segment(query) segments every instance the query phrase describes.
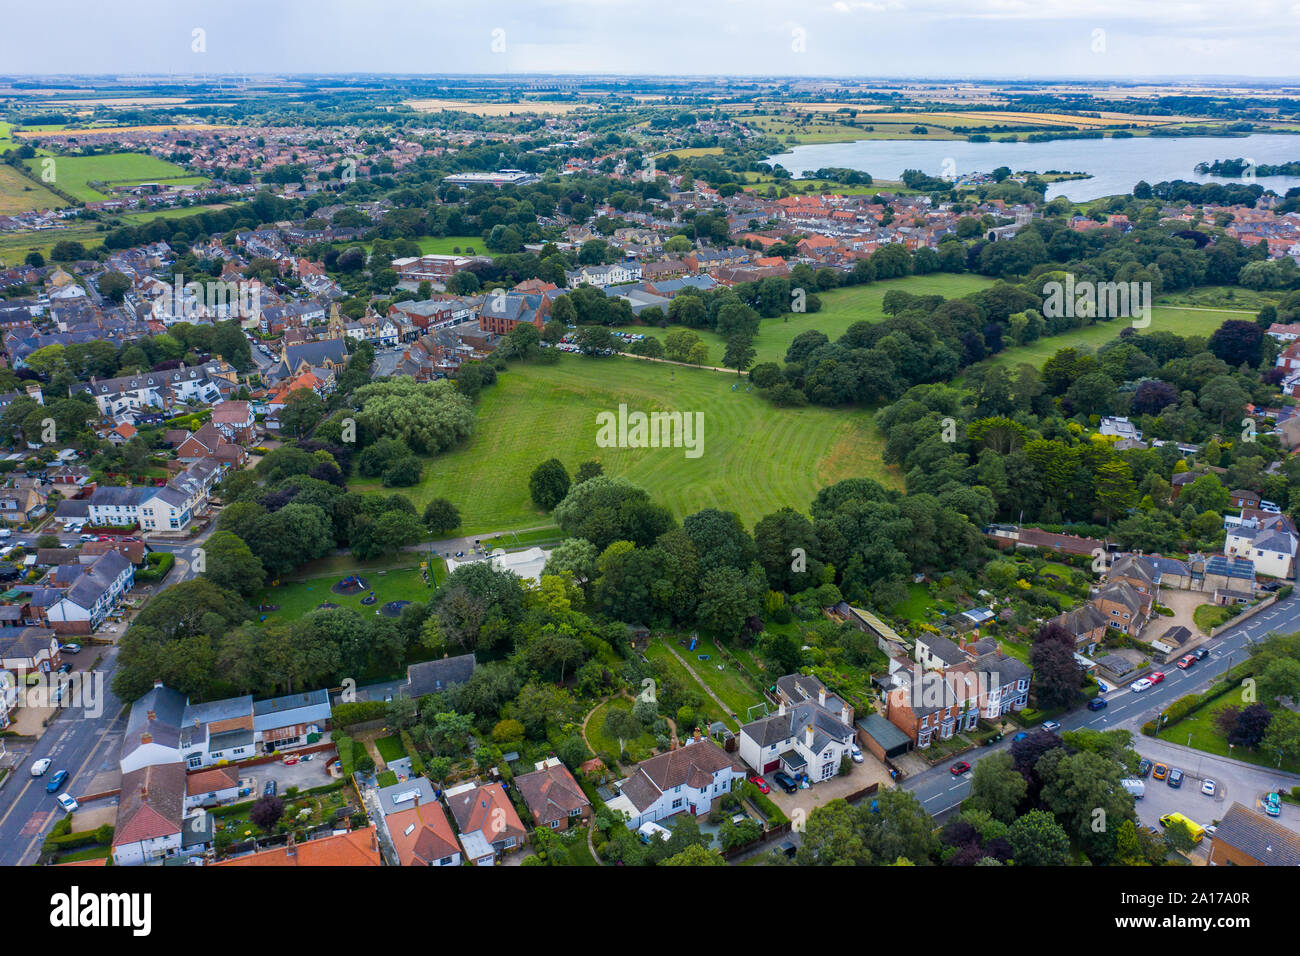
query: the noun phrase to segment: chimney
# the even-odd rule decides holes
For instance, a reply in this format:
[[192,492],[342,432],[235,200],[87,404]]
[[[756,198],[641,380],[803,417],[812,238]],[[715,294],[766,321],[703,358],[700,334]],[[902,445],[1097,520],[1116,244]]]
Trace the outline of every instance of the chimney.
[[814,731],[813,726],[811,723],[807,725],[805,732],[805,743],[807,747],[811,749],[814,743]]
[[296,856],[296,844],[293,832],[291,831],[288,836],[288,841],[286,845],[286,855],[291,858]]
[[153,685],[154,689],[160,689],[164,687],[163,682],[161,678],[155,678]]
[[849,711],[846,705],[842,705],[840,713],[841,722],[847,725],[850,721]]
[[157,720],[156,712],[152,710],[148,710],[146,716],[147,716],[147,720],[151,722]]
[[824,685],[819,689],[818,699],[819,705],[825,707],[826,697],[826,689]]
[[778,716],[784,716],[786,712],[786,708],[784,700],[779,701]]
[[142,745],[151,743],[153,739],[152,734],[146,731],[140,735],[140,741]]
[[702,736],[699,726],[694,727],[693,742],[696,743],[701,742]]

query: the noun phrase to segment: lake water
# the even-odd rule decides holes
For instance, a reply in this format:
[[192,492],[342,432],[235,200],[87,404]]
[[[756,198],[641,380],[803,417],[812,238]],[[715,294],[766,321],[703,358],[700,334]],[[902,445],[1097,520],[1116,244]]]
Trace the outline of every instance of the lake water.
[[[1058,140],[1040,143],[973,143],[962,140],[863,140],[850,143],[803,145],[768,159],[781,165],[797,177],[823,167],[840,167],[869,172],[875,179],[898,180],[905,169],[914,168],[934,176],[988,173],[998,167],[1044,172],[1050,169],[1091,173],[1091,178],[1050,184],[1046,199],[1064,196],[1075,202],[1129,192],[1140,179],[1153,183],[1171,180],[1241,182],[1245,180],[1196,175],[1194,168],[1198,162],[1241,157],[1258,164],[1300,161],[1300,136],[1283,134],[1254,134],[1242,137],[1139,137],[1115,139]],[[1300,177],[1258,177],[1256,183],[1281,195],[1300,184]]]

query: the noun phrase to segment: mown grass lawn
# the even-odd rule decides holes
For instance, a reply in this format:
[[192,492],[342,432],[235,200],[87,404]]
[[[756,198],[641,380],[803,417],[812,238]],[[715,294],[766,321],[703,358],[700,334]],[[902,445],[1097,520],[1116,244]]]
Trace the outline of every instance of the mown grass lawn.
[[285,620],[296,620],[325,603],[351,608],[361,613],[373,613],[389,601],[406,600],[415,603],[427,602],[434,590],[425,585],[417,568],[382,573],[361,571],[361,575],[378,599],[371,607],[360,603],[366,593],[351,595],[333,593],[331,587],[343,576],[354,572],[350,569],[337,575],[287,583],[264,589],[256,600],[257,604],[279,605],[280,610],[266,613],[266,621]]
[[[699,684],[691,674],[698,676],[727,706],[726,714],[717,714],[717,702],[706,696],[705,709],[711,717],[721,719],[735,731],[739,726],[732,714],[738,715],[741,724],[747,720],[750,706],[763,702],[761,691],[730,662],[724,660],[715,639],[701,635],[694,651],[689,651],[690,636],[679,634],[651,641],[646,653],[653,660],[662,660],[685,681],[686,687],[699,691]],[[673,641],[673,646],[691,673],[685,673],[681,664],[664,644],[665,639]],[[694,728],[679,728],[679,737],[688,736]],[[683,636],[687,642],[686,647],[677,643]],[[710,658],[705,661],[698,660],[702,654]],[[701,726],[701,732],[707,732],[707,726]]]
[[[900,290],[916,295],[941,295],[947,298],[958,298],[990,286],[993,280],[977,275],[937,273],[840,288],[817,294],[824,304],[817,313],[787,313],[781,316],[762,319],[753,343],[756,354],[755,363],[772,362],[782,363],[791,342],[800,333],[811,330],[820,331],[833,341],[841,336],[853,324],[860,321],[879,322],[887,317],[882,308],[884,296],[891,290]],[[725,345],[723,337],[709,330],[696,330],[709,349],[711,364],[720,365]],[[617,330],[653,335],[661,339],[676,326],[663,329],[651,326],[630,325],[617,327]]]
[[1232,617],[1227,607],[1211,604],[1204,604],[1197,607],[1194,611],[1193,618],[1198,628],[1208,635],[1213,628],[1223,624]]
[[[1208,753],[1243,761],[1260,766],[1292,773],[1300,773],[1300,762],[1283,760],[1278,768],[1278,754],[1252,750],[1242,747],[1229,748],[1227,741],[1218,731],[1214,724],[1215,715],[1225,707],[1241,703],[1236,696],[1229,694],[1222,701],[1205,707],[1176,724],[1165,728],[1157,735],[1162,739]],[[1254,808],[1258,794],[1243,794],[1235,797],[1245,805]]]
[[[1116,338],[1130,323],[1125,319],[1116,319],[1108,322],[1104,321],[1060,334],[1042,338],[1028,345],[1009,347],[990,361],[996,365],[1012,367],[1022,363],[1028,363],[1041,368],[1045,361],[1058,351],[1070,347],[1095,349]],[[1208,336],[1227,320],[1244,318],[1236,311],[1173,307],[1169,306],[1153,306],[1150,325],[1138,331],[1145,334],[1162,331],[1184,336]]]
[[[404,491],[420,510],[433,497],[446,497],[461,511],[463,534],[543,526],[550,519],[529,499],[528,478],[539,463],[555,456],[573,473],[582,461],[599,459],[606,474],[624,477],[642,487],[679,518],[707,507],[736,511],[747,525],[786,505],[806,510],[819,488],[850,476],[868,476],[896,488],[902,480],[881,462],[882,438],[868,409],[776,408],[755,392],[731,389],[737,378],[723,373],[619,358],[592,358],[564,354],[557,365],[514,365],[479,399],[475,435],[462,446],[429,460],[420,484]],[[617,412],[620,402],[631,410],[703,412],[702,455],[686,459],[684,449],[603,448],[596,445],[598,412]],[[390,494],[376,482],[353,483],[354,490]]]
[[375,739],[374,743],[385,764],[406,756],[406,752],[399,736],[394,735]]
[[[632,702],[624,698],[616,698],[597,707],[588,720],[586,727],[586,735],[596,753],[607,753],[616,757],[620,756],[618,739],[606,736],[603,729],[603,723],[610,709],[632,710]],[[655,737],[647,731],[634,739],[623,741],[624,747],[631,755],[634,761],[650,756],[656,745]]]

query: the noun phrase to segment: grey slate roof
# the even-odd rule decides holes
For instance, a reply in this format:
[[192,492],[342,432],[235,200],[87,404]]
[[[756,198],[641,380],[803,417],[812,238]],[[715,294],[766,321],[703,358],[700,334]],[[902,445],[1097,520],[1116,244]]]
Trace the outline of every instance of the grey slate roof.
[[1235,802],[1217,826],[1214,841],[1231,846],[1247,854],[1264,865],[1277,866],[1300,866],[1300,835],[1266,816]]

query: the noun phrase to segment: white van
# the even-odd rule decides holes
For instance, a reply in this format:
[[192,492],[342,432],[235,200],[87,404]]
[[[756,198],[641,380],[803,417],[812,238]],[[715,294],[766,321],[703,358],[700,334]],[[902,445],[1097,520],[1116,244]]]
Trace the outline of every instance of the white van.
[[1121,786],[1136,799],[1142,799],[1145,791],[1145,785],[1143,780],[1139,778],[1129,778],[1121,781]]
[[4,529],[0,529],[0,539],[5,539],[10,538],[12,534],[11,530],[7,528],[2,528]]

